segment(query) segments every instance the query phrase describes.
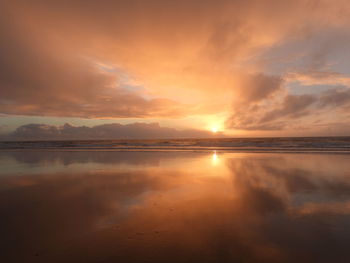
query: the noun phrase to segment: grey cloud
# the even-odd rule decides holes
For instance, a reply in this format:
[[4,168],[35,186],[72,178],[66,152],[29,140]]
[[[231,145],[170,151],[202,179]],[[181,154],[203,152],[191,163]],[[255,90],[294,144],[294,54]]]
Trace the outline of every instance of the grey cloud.
[[[241,106],[238,111],[234,112],[227,121],[226,125],[231,128],[247,130],[281,130],[291,126],[296,122],[303,121],[305,126],[314,125],[305,119],[311,116],[321,115],[320,119],[314,124],[318,126],[322,125],[326,127],[328,124],[332,127],[332,124],[328,122],[324,123],[322,119],[322,113],[332,113],[334,114],[348,110],[350,103],[350,90],[346,88],[339,88],[337,89],[330,89],[318,95],[305,94],[299,95],[294,95],[288,94],[280,101],[275,102],[267,107],[260,105],[251,105]],[[342,118],[346,120],[347,115],[342,114]]]
[[338,89],[332,89],[325,92],[320,96],[320,105],[326,107],[341,107],[346,105],[350,103],[350,90],[346,88],[340,88]]
[[296,118],[301,117],[309,113],[308,108],[318,99],[314,96],[310,95],[289,95],[285,97],[281,107],[271,111],[266,114],[261,118],[260,122],[264,123],[265,122],[273,121],[282,117]]
[[73,126],[69,124],[66,124],[62,126],[58,126],[42,124],[29,124],[18,127],[15,131],[7,135],[4,139],[9,140],[51,140],[74,139],[150,139],[173,138],[206,138],[213,137],[213,134],[208,131],[192,129],[180,130],[164,127],[160,127],[158,123],[135,123],[123,125],[118,123],[111,124],[107,124],[90,127],[82,126]]
[[258,74],[246,75],[243,79],[240,91],[242,92],[238,94],[239,100],[241,99],[243,103],[247,102],[252,103],[260,101],[269,97],[278,91],[282,88],[283,80],[280,76],[272,76],[261,73],[256,73]]
[[286,79],[288,79],[288,81],[297,81],[302,84],[306,86],[313,85],[319,85],[342,86],[350,86],[350,78],[346,74],[342,74],[337,72],[324,70],[323,71],[307,70],[303,70],[305,71],[295,72],[291,72],[287,74]]
[[261,73],[245,75],[240,83],[240,87],[239,92],[235,94],[236,96],[234,100],[233,113],[226,122],[226,127],[231,128],[251,130],[259,129],[260,130],[273,130],[280,129],[283,125],[280,123],[269,124],[261,123],[257,124],[258,120],[257,119],[259,113],[261,113],[261,108],[259,104],[268,100],[276,96],[279,92],[283,91],[283,79],[278,76],[272,76]]

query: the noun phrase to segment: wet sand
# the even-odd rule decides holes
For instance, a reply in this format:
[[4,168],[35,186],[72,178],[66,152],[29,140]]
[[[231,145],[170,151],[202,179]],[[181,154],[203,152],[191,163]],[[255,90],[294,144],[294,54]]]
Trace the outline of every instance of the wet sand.
[[274,153],[169,152],[45,151],[0,151],[0,245],[2,262],[204,262],[350,262],[349,242],[350,236],[350,154]]

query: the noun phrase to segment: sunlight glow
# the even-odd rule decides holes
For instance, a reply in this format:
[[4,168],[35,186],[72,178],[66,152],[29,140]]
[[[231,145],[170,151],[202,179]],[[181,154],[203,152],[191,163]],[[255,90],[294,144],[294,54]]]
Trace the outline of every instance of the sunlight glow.
[[212,155],[212,163],[213,165],[217,165],[219,161],[218,154],[217,156],[216,150],[215,150]]
[[213,133],[217,133],[219,129],[217,128],[219,127],[212,127],[211,130]]

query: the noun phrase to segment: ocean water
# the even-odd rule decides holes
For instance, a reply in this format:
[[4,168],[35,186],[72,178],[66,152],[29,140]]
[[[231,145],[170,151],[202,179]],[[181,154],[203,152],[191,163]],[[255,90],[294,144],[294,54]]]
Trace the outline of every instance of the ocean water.
[[309,263],[350,262],[349,244],[350,240],[350,155],[347,151],[348,138],[284,138],[277,139],[166,140],[134,141],[11,142],[2,144],[0,154],[0,257],[2,262],[83,263],[112,262],[160,262],[208,262]]
[[289,138],[284,137],[280,138],[228,138],[206,139],[177,139],[145,140],[94,140],[46,141],[6,141],[0,142],[0,149],[55,149],[78,150],[104,150],[125,151],[129,150],[144,151],[160,150],[165,151],[209,151],[213,150],[228,151],[281,151],[285,152],[292,151],[345,151],[349,151],[350,147],[350,137],[305,137]]

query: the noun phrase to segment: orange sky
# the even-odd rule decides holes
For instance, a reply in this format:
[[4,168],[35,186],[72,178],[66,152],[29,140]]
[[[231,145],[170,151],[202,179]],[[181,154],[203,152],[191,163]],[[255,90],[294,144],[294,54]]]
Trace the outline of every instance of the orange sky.
[[204,1],[118,0],[31,0],[5,0],[1,2],[0,21],[0,132],[10,131],[22,125],[36,122],[59,125],[69,122],[73,125],[86,125],[91,126],[108,123],[158,122],[163,126],[179,129],[217,130],[231,136],[285,136],[318,135],[345,135],[349,133],[350,79],[349,63],[350,21],[350,4],[344,0],[299,0],[289,1],[267,0]]

